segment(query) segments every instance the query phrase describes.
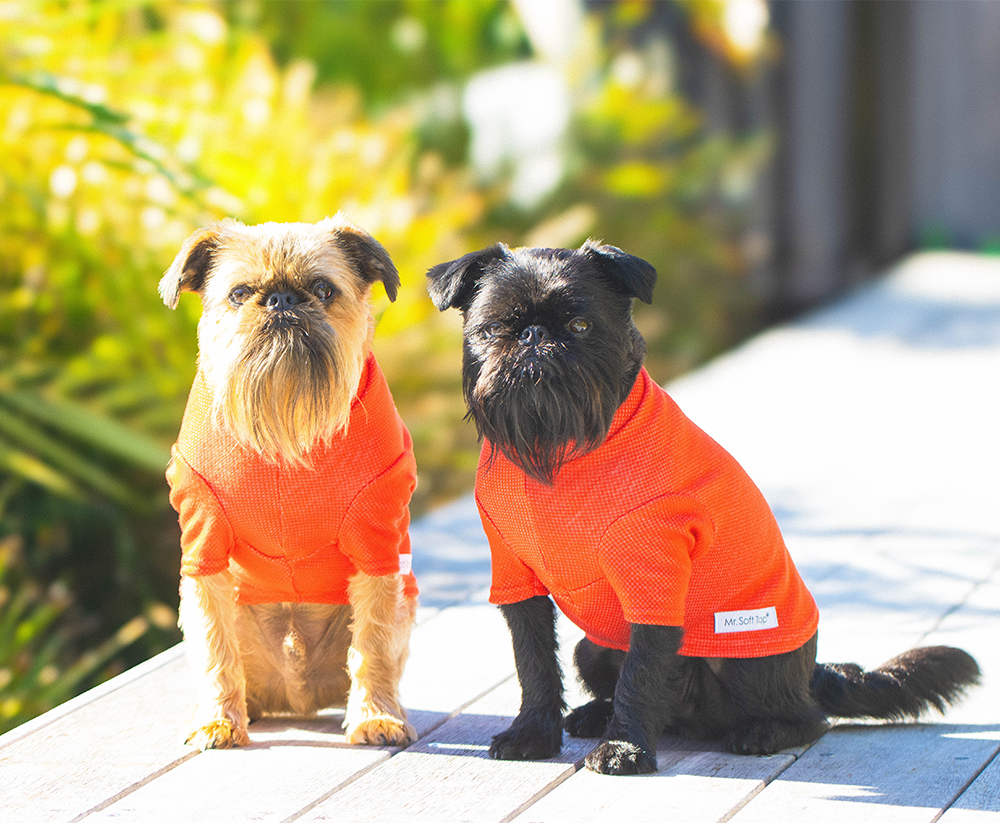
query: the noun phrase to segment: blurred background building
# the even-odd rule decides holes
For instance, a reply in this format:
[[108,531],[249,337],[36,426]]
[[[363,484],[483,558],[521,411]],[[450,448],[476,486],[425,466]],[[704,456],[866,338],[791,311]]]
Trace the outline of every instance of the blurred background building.
[[198,299],[185,294],[176,313],[163,308],[155,290],[160,275],[191,231],[220,218],[313,222],[341,209],[383,241],[400,270],[403,285],[393,306],[379,293],[376,351],[415,443],[420,476],[415,515],[470,490],[479,448],[461,398],[459,317],[435,312],[423,289],[426,268],[487,244],[574,246],[594,236],[653,262],[660,275],[652,306],[637,306],[635,319],[649,342],[649,372],[662,383],[715,356],[766,325],[835,298],[914,249],[943,247],[1000,252],[1000,4],[986,0],[932,2],[709,0],[160,0],[0,0],[0,731],[176,642],[178,531],[162,473],[194,372]]
[[954,247],[998,252],[1000,243],[1000,9],[996,2],[953,2],[772,3],[774,29],[785,45],[785,59],[776,67],[774,79],[775,124],[782,137],[774,162],[775,219],[773,225],[777,301],[789,309],[803,308],[871,275],[907,251],[924,247]]

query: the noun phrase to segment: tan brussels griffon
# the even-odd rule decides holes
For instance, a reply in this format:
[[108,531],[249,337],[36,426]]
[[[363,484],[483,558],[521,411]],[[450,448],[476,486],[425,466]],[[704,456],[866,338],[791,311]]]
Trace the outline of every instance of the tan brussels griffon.
[[200,294],[199,367],[167,474],[182,531],[180,619],[188,652],[201,686],[190,743],[204,749],[248,744],[248,722],[269,713],[311,714],[326,707],[346,706],[344,726],[348,742],[398,746],[417,737],[397,696],[416,607],[416,582],[410,569],[409,501],[416,481],[412,445],[370,348],[375,324],[368,304],[373,283],[381,280],[391,301],[396,297],[400,278],[386,251],[375,239],[339,216],[314,224],[267,224],[250,227],[228,220],[196,232],[186,242],[159,284],[165,305],[174,309],[183,290]]

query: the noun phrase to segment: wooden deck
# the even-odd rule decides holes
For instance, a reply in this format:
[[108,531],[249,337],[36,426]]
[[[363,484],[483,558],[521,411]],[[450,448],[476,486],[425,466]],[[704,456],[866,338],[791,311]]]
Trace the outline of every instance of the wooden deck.
[[[180,646],[0,738],[0,818],[4,821],[153,820],[272,821],[589,821],[941,821],[948,823],[1000,820],[1000,386],[1000,260],[936,253],[912,258],[881,282],[803,321],[771,331],[669,388],[684,410],[735,455],[760,484],[782,523],[792,554],[821,607],[820,659],[873,665],[913,645],[944,643],[963,646],[980,660],[985,682],[952,712],[917,725],[841,725],[809,747],[766,757],[746,757],[665,736],[659,743],[657,775],[605,778],[580,768],[593,741],[566,740],[561,757],[541,763],[496,762],[485,757],[491,735],[507,727],[520,698],[507,633],[500,614],[486,603],[489,556],[471,500],[465,499],[413,525],[414,556],[423,600],[402,691],[421,739],[405,750],[346,746],[336,713],[317,720],[266,720],[251,726],[252,745],[247,749],[198,753],[182,744],[195,693]],[[565,625],[563,649],[568,652],[579,633]],[[570,703],[581,698],[568,676]]]

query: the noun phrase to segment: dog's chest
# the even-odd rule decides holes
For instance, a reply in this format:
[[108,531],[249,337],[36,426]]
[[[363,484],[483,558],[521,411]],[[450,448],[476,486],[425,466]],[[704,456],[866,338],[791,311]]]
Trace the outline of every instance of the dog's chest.
[[589,586],[604,578],[599,565],[598,550],[601,537],[607,526],[602,517],[594,515],[598,510],[590,494],[581,495],[561,493],[531,481],[525,482],[523,473],[511,464],[498,460],[490,467],[490,483],[480,484],[477,495],[502,535],[521,561],[531,569],[551,593],[569,592]]
[[342,507],[330,503],[351,494],[331,472],[268,465],[236,464],[214,486],[237,538],[265,554],[295,559],[312,553],[317,547],[336,543]]
[[402,424],[382,383],[369,390],[355,405],[347,432],[317,445],[307,454],[308,466],[269,462],[240,444],[213,421],[210,393],[199,377],[192,391],[176,446],[184,458],[211,489],[238,544],[267,556],[295,560],[337,545],[347,511],[359,493],[409,449]]
[[[186,460],[211,489],[233,534],[235,544],[249,547],[266,556],[294,560],[303,558],[323,547],[335,546],[346,507],[373,472],[360,465],[355,472],[342,469],[351,462],[338,456],[336,447],[323,447],[310,454],[312,465],[302,466],[267,462],[210,423],[211,418],[196,407],[186,418],[178,440],[178,448]],[[350,451],[355,454],[368,454],[363,445]]]

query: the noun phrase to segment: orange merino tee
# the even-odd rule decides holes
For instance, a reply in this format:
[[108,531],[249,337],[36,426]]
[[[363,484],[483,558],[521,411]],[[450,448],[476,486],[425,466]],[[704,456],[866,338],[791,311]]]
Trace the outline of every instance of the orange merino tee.
[[538,595],[551,595],[563,612],[599,645],[628,650],[631,623],[684,627],[681,655],[747,659],[799,649],[817,631],[818,609],[791,560],[774,517],[763,496],[735,459],[692,423],[643,369],[626,400],[618,410],[604,444],[564,464],[551,487],[533,480],[485,442],[477,474],[476,497],[492,556],[491,603],[510,604]]
[[191,576],[211,575],[229,568],[234,573],[239,604],[294,602],[348,604],[347,580],[359,570],[373,577],[402,572],[407,596],[417,594],[416,581],[410,569],[409,501],[417,479],[411,439],[395,408],[386,381],[373,356],[369,357],[362,373],[346,432],[314,447],[308,455],[309,467],[267,463],[212,422],[212,395],[200,371],[193,385],[167,476],[171,501],[181,523],[182,573]]

